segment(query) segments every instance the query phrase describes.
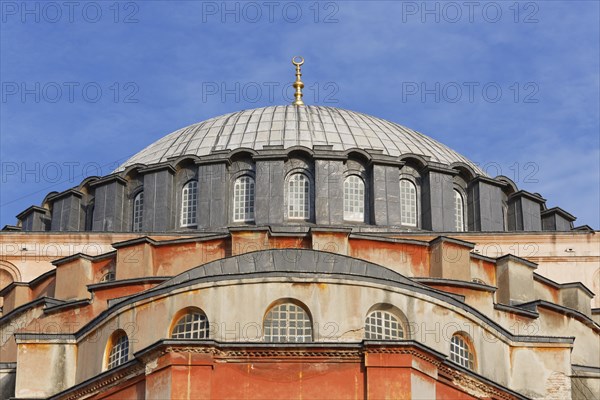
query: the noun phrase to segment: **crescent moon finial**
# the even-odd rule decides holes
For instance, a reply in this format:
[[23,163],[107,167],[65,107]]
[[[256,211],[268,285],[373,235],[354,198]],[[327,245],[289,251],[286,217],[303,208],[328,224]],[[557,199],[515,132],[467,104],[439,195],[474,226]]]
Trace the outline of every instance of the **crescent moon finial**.
[[[292,59],[292,64],[297,65],[295,66],[300,66],[304,64],[304,58],[300,56],[294,56]],[[299,59],[299,61],[295,61],[298,59]]]
[[305,105],[302,99],[303,96],[302,89],[304,87],[304,83],[301,80],[302,73],[301,72],[301,67],[304,63],[304,58],[300,56],[294,56],[292,59],[292,63],[296,68],[296,80],[293,85],[296,90],[294,95],[296,100],[291,105],[301,106]]

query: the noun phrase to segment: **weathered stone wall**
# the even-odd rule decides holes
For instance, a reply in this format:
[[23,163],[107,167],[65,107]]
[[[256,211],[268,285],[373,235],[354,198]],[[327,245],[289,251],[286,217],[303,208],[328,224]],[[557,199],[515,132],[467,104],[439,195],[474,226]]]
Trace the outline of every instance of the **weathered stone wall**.
[[[460,191],[463,201],[465,230],[480,232],[523,231],[570,231],[575,217],[558,208],[544,211],[545,199],[525,191],[511,192],[514,188],[504,179],[493,179],[478,175],[467,166],[450,166],[429,162],[417,155],[398,157],[385,156],[375,150],[332,151],[330,146],[317,146],[313,149],[299,147],[286,149],[281,146],[273,146],[260,150],[241,149],[233,151],[220,150],[203,157],[183,157],[168,163],[132,166],[122,172],[104,177],[86,179],[77,188],[48,196],[44,207],[30,207],[18,216],[23,231],[100,231],[119,232],[132,230],[132,209],[135,195],[144,190],[143,225],[142,230],[148,232],[163,232],[191,230],[219,230],[231,225],[240,225],[233,220],[233,185],[236,177],[249,174],[255,181],[255,219],[244,224],[259,225],[299,224],[303,222],[324,225],[350,226],[361,224],[440,232],[455,232],[455,211],[454,190]],[[300,172],[306,175],[310,182],[310,216],[306,221],[289,219],[287,215],[287,181],[291,174]],[[359,175],[365,184],[365,221],[344,220],[344,179],[350,174]],[[198,180],[197,226],[181,226],[181,189],[191,178]],[[403,226],[401,218],[401,204],[399,184],[401,179],[409,179],[416,187],[417,223]]]

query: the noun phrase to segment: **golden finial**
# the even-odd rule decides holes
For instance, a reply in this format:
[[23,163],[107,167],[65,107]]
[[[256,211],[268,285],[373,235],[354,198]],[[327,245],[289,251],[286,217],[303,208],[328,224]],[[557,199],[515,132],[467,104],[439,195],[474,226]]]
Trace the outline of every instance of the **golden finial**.
[[301,80],[302,73],[301,72],[301,67],[304,63],[303,57],[297,56],[292,57],[292,64],[296,66],[296,80],[292,86],[296,89],[295,94],[295,100],[292,105],[300,106],[305,105],[301,98],[303,97],[302,88],[304,88],[304,84]]

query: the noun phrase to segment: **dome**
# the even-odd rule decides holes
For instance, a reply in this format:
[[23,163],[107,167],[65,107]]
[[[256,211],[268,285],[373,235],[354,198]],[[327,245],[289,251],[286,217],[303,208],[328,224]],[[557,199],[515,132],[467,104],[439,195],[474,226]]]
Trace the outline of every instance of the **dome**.
[[185,155],[203,156],[219,150],[246,148],[259,150],[266,146],[282,145],[286,148],[297,146],[304,146],[312,149],[314,145],[331,145],[332,149],[342,151],[354,148],[382,150],[384,155],[395,156],[411,153],[429,157],[431,161],[449,165],[457,162],[469,165],[477,174],[486,175],[483,171],[465,157],[437,141],[418,132],[395,123],[361,113],[337,108],[321,106],[289,106],[274,106],[240,111],[212,118],[180,129],[160,139],[133,156],[120,166],[117,171],[123,170],[129,166],[137,163],[146,165],[164,162],[170,159]]

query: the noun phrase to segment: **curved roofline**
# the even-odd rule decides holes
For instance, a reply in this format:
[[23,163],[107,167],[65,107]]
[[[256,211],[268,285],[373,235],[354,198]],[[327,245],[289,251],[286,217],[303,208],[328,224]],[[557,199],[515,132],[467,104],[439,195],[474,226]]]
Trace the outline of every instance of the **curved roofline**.
[[515,193],[519,191],[519,190],[515,182],[509,178],[503,175],[498,175],[493,179],[499,181],[504,182],[509,185],[507,186],[510,188],[509,192],[511,193]]
[[[414,281],[386,267],[360,259],[334,253],[308,249],[269,249],[246,253],[206,263],[186,271],[151,289],[124,298],[109,300],[108,308],[74,334],[78,338],[90,331],[100,322],[121,309],[138,301],[169,293],[176,289],[192,286],[199,283],[250,279],[255,278],[284,277],[343,279],[386,285],[392,287],[408,290],[431,297],[463,310],[481,322],[482,326],[489,327],[510,340],[518,342],[535,342],[552,341],[572,343],[574,338],[515,335],[476,309],[459,300],[459,296],[439,291]],[[266,257],[268,262],[256,263],[256,256]],[[292,252],[300,257],[294,261],[289,258]],[[334,269],[334,263],[342,268]],[[305,255],[304,262],[298,261]]]
[[242,110],[214,117],[179,129],[152,143],[119,166],[114,172],[120,172],[137,163],[148,165],[164,162],[185,155],[205,156],[221,151],[245,148],[252,150],[266,149],[270,146],[280,146],[287,150],[297,146],[302,147],[311,155],[315,146],[330,146],[332,151],[346,152],[351,149],[372,150],[382,151],[385,156],[399,157],[406,154],[421,154],[432,161],[447,165],[461,163],[467,166],[477,175],[487,176],[475,163],[442,143],[424,134],[394,122],[359,112],[335,107],[309,105],[299,108],[295,106],[281,105]]
[[249,156],[254,156],[258,155],[257,151],[251,148],[247,147],[240,147],[230,151],[228,154],[228,157],[230,160],[243,155],[246,154],[251,155]]
[[423,156],[418,154],[412,153],[407,153],[400,156],[398,160],[405,162],[411,162],[415,164],[417,164],[418,168],[422,169],[426,167],[428,164],[428,160]]
[[288,157],[289,157],[294,153],[303,153],[308,156],[310,157],[314,157],[314,151],[311,149],[305,146],[299,145],[296,145],[289,147],[284,150]]
[[466,163],[462,162],[453,162],[450,166],[451,168],[456,170],[460,173],[465,174],[467,179],[467,181],[469,181],[473,179],[477,176],[479,175],[475,169]]
[[[370,154],[366,151],[362,149],[358,148],[354,147],[356,148],[351,148],[344,151],[344,155],[349,159],[354,158],[361,158],[368,163],[369,162],[373,159],[372,155]],[[353,157],[354,154],[358,155],[360,157]]]

